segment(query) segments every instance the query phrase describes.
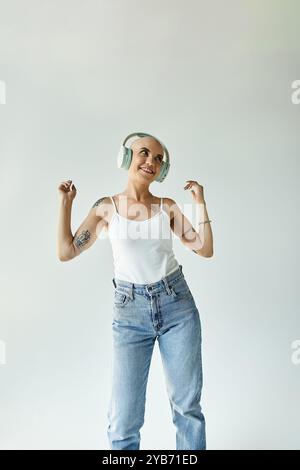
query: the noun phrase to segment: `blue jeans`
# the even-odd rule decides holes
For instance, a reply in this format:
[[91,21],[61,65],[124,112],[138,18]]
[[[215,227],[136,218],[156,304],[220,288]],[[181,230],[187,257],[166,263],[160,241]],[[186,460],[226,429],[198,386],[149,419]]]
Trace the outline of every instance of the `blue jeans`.
[[112,389],[109,405],[107,434],[111,450],[140,450],[140,430],[144,422],[147,380],[155,341],[158,340],[173,421],[176,428],[176,449],[193,450],[206,450],[205,420],[200,404],[202,385],[201,332],[199,312],[182,270],[182,264],[178,269],[157,282],[149,284],[137,284],[115,278],[111,278],[115,287],[112,328],[113,346]]

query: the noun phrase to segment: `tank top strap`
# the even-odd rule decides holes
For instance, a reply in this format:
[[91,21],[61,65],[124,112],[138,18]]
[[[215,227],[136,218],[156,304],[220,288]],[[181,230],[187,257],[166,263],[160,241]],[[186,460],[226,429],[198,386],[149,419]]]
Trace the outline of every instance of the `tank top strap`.
[[163,198],[161,198],[160,208],[160,212],[162,210],[163,200]]
[[116,205],[114,200],[112,196],[110,196],[111,199],[113,203],[114,207],[116,213],[118,213]]

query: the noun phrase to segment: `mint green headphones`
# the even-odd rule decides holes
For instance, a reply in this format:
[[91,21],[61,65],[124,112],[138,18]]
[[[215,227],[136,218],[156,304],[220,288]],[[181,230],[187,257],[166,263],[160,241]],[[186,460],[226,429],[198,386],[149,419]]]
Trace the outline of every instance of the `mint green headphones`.
[[167,149],[163,143],[157,138],[153,135],[141,132],[132,133],[127,136],[123,142],[120,149],[118,156],[117,162],[118,168],[123,168],[127,170],[129,169],[132,160],[133,150],[125,146],[126,141],[133,136],[143,137],[148,136],[155,138],[159,143],[163,146],[166,157],[166,161],[162,161],[160,173],[155,177],[155,181],[163,182],[167,175],[170,167],[169,158],[169,153]]

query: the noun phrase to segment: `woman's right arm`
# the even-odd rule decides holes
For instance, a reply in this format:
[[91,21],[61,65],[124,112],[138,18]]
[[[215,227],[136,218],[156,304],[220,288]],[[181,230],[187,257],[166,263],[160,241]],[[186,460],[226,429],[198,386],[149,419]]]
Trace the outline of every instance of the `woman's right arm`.
[[91,247],[98,237],[99,233],[102,229],[107,224],[98,208],[99,204],[107,198],[103,198],[98,200],[89,211],[88,215],[80,225],[73,236],[71,229],[71,214],[73,201],[76,195],[76,189],[71,180],[69,180],[60,184],[58,189],[59,195],[59,216],[58,223],[57,246],[57,254],[60,261],[68,261],[79,255],[81,253]]

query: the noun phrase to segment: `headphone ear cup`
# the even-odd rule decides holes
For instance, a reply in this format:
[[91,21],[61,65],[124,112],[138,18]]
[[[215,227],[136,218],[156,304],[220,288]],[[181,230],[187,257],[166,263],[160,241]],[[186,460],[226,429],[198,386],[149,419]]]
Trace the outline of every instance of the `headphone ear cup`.
[[130,166],[132,159],[132,149],[128,148],[125,146],[121,146],[118,156],[117,163],[118,168],[122,168],[126,170],[128,170]]
[[168,173],[169,169],[170,166],[168,162],[163,161],[162,164],[161,169],[159,174],[155,179],[155,181],[159,182],[163,182],[166,177]]
[[131,164],[133,152],[131,148],[129,148],[125,147],[125,153],[124,151],[125,156],[124,169],[128,170]]

